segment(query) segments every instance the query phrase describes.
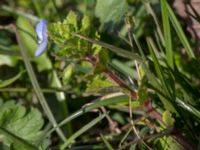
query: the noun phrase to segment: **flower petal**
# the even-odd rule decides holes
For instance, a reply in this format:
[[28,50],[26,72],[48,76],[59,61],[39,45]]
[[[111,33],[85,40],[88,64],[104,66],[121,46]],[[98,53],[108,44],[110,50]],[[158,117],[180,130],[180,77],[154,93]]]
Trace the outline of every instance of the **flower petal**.
[[41,43],[44,38],[47,37],[47,29],[46,24],[47,26],[47,21],[43,19],[44,20],[39,21],[36,26],[36,31],[39,41],[37,42]]
[[35,53],[35,56],[39,56],[44,53],[44,52],[46,48],[48,43],[47,30],[47,21],[43,19],[42,21],[41,19],[41,21],[37,23],[36,27],[36,31],[38,38],[38,44],[39,44],[37,49]]
[[39,56],[44,53],[48,43],[48,42],[47,38],[46,40],[44,40],[39,44],[37,49],[35,53],[35,56]]

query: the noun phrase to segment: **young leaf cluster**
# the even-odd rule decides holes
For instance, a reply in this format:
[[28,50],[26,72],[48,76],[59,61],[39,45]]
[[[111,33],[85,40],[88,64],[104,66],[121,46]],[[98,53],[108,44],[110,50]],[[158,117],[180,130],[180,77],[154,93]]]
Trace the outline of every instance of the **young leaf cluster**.
[[50,39],[57,44],[58,48],[57,47],[56,53],[57,55],[72,59],[83,59],[88,55],[97,54],[101,49],[101,47],[94,44],[91,44],[76,37],[74,37],[73,33],[78,33],[82,35],[88,36],[93,38],[98,39],[100,38],[99,34],[96,32],[90,22],[90,20],[88,16],[84,15],[80,21],[79,22],[79,17],[72,11],[70,11],[66,18],[63,22],[59,22],[50,24],[48,30],[49,28],[49,31]]

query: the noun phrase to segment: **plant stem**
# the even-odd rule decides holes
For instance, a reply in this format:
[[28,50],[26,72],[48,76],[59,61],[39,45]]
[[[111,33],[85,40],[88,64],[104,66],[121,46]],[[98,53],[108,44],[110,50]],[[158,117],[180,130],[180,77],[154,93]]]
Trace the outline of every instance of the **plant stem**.
[[1,5],[0,8],[1,9],[5,11],[16,15],[16,14],[22,16],[23,16],[31,20],[36,22],[39,21],[39,18],[31,14],[23,12],[24,11],[20,11],[20,9],[14,8],[12,8],[6,5]]
[[[14,25],[14,29],[16,34],[16,38],[19,45],[22,56],[24,60],[25,66],[27,70],[29,76],[33,87],[35,91],[37,96],[38,96],[39,101],[49,120],[52,123],[53,127],[57,127],[57,123],[48,105],[42,92],[34,72],[27,53],[26,52],[26,51],[21,41],[19,33],[16,27]],[[65,143],[66,139],[63,133],[60,128],[56,128],[56,130],[61,139],[62,139]]]

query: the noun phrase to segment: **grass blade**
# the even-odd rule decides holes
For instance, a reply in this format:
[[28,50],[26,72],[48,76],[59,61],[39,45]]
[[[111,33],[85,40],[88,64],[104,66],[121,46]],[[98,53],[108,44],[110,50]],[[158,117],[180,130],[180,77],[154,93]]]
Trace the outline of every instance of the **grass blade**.
[[143,53],[142,47],[140,43],[135,34],[132,35],[138,49],[140,54],[144,61],[146,59],[145,56],[144,51]]
[[105,42],[95,40],[85,36],[81,35],[77,33],[73,33],[73,35],[81,39],[88,41],[88,42],[96,44],[101,46],[107,49],[108,49],[113,52],[117,55],[125,58],[136,60],[139,62],[143,61],[142,60],[140,56],[136,54],[132,54],[134,53],[128,51],[121,48],[116,47],[110,44],[104,43]]
[[98,99],[93,103],[92,103],[89,105],[87,105],[71,115],[59,123],[57,127],[52,128],[48,133],[47,135],[48,135],[54,131],[56,130],[56,128],[60,127],[74,119],[86,113],[91,111],[92,110],[103,106],[107,106],[117,104],[127,102],[128,104],[129,98],[129,97],[125,95],[119,95],[121,96],[116,96],[108,98],[104,98],[104,97]]
[[174,13],[170,6],[167,4],[167,8],[169,16],[169,17],[174,28],[177,33],[178,36],[183,45],[186,49],[186,53],[187,52],[189,57],[191,58],[195,58],[195,56],[191,47],[181,27],[181,26]]
[[3,45],[0,45],[0,50],[1,48],[0,55],[16,56],[20,57],[21,55],[19,51],[17,50],[9,50],[12,48],[9,48]]
[[164,32],[165,46],[167,58],[167,61],[169,65],[172,69],[174,68],[173,55],[172,46],[171,35],[170,26],[169,19],[168,15],[167,6],[166,0],[161,0],[161,5],[162,19]]
[[119,147],[122,147],[122,145],[126,139],[133,129],[131,128],[128,129],[128,130],[122,138],[119,144]]
[[101,115],[98,117],[94,119],[90,122],[84,126],[76,132],[69,138],[68,139],[61,147],[61,150],[63,150],[68,146],[73,143],[75,139],[91,128],[103,119],[106,115],[107,114],[102,114],[104,115]]
[[114,149],[108,141],[104,136],[103,134],[100,134],[100,136],[106,146],[108,150],[114,150]]
[[150,53],[152,57],[155,68],[157,74],[159,79],[160,79],[161,83],[165,90],[165,92],[168,92],[166,93],[170,94],[167,86],[162,72],[161,69],[158,59],[154,51],[156,48],[154,44],[152,39],[148,37],[147,40],[147,42],[149,47]]
[[186,103],[178,98],[176,98],[176,102],[183,108],[193,114],[200,119],[200,111],[197,110],[197,109],[190,105]]
[[[47,103],[43,94],[41,91],[41,89],[37,80],[36,76],[34,72],[31,64],[27,53],[23,46],[22,42],[21,41],[18,29],[14,29],[16,30],[16,34],[17,42],[19,43],[20,49],[25,65],[26,68],[31,81],[33,87],[35,91],[41,105],[48,118],[51,123],[52,123],[53,127],[56,127],[57,125],[57,123],[48,105],[48,103]],[[64,135],[60,129],[61,128],[56,128],[56,130],[58,134],[64,142],[65,140],[66,142],[66,139]]]
[[11,84],[21,77],[21,75],[26,71],[23,71],[19,73],[13,77],[9,79],[1,81],[0,79],[0,88],[6,87],[7,86]]
[[164,44],[164,38],[161,30],[160,25],[155,13],[151,7],[150,3],[148,2],[144,2],[144,6],[145,6],[147,12],[152,16],[155,23],[157,32],[161,42],[164,47],[165,42]]
[[165,106],[165,109],[172,110],[170,111],[176,112],[173,105],[171,101],[173,98],[172,92],[174,92],[170,89],[171,87],[169,86],[171,85],[166,82],[166,78],[165,78],[160,65],[157,57],[154,51],[156,48],[151,38],[147,38],[147,40],[151,56],[152,56],[153,61],[157,75],[160,80],[162,86],[160,87],[155,87],[158,89],[163,88],[164,90],[165,95],[171,99],[166,99],[160,95],[161,100]]

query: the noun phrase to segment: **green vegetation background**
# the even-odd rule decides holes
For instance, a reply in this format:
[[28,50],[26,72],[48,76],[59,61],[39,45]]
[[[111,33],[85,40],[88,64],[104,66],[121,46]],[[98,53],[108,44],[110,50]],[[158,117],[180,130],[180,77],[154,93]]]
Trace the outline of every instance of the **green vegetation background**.
[[[177,15],[171,3],[164,0],[83,0],[25,0],[7,1],[1,0],[0,5],[0,142],[0,149],[24,150],[65,149],[77,150],[102,149],[128,149],[132,150],[143,149],[173,150],[190,149],[200,149],[199,134],[200,124],[200,58],[198,53],[195,49],[199,46],[197,40],[192,38],[186,30],[187,23]],[[46,19],[48,23],[48,48],[42,56],[37,57],[33,56],[38,46],[35,24],[42,19]],[[199,16],[196,16],[198,22]]]

